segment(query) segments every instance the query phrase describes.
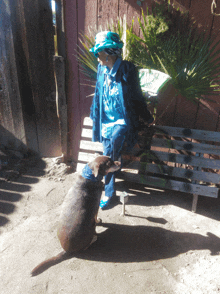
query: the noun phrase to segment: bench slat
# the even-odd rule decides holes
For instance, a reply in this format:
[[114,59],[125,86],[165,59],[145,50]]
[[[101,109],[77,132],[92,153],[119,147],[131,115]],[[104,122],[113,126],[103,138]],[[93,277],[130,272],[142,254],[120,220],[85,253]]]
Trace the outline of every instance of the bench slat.
[[88,126],[92,127],[93,125],[93,121],[89,118],[91,117],[85,117],[83,123],[84,126]]
[[179,150],[183,150],[191,152],[195,152],[209,154],[216,155],[220,155],[220,146],[207,144],[182,141],[165,139],[157,138],[153,138],[151,142],[151,146],[174,149]]
[[82,130],[81,137],[83,138],[87,138],[91,140],[92,138],[92,129],[88,129],[84,128]]
[[187,164],[189,165],[198,167],[203,168],[220,169],[220,160],[204,158],[194,156],[190,156],[179,154],[156,151],[151,151],[153,150],[149,151],[145,151],[143,156],[145,156],[146,154],[147,159],[164,161],[179,163],[183,164]]
[[216,184],[220,183],[220,175],[213,173],[206,172],[189,169],[173,167],[165,165],[161,165],[148,163],[147,165],[143,166],[142,163],[138,162],[139,161],[134,161],[124,168],[128,169],[132,169],[139,170],[144,172],[155,173],[163,175],[164,174],[170,176],[179,178],[183,178],[193,180],[197,180]]
[[206,186],[195,184],[187,183],[179,181],[172,180],[149,176],[139,174],[135,174],[121,171],[117,177],[125,180],[146,185],[155,187],[163,189],[173,190],[182,192],[189,193],[216,198],[218,197],[218,191],[219,189],[215,187]]
[[95,154],[93,153],[79,152],[78,156],[78,160],[79,162],[83,162],[87,163],[91,161],[95,158]]
[[220,133],[218,132],[202,130],[190,129],[185,128],[181,128],[162,126],[154,126],[155,132],[155,134],[162,134],[170,136],[178,137],[191,138],[198,140],[206,141],[219,142],[220,142]]
[[80,150],[85,150],[94,151],[101,152],[103,151],[103,147],[101,143],[97,142],[93,142],[84,140],[81,140],[80,143]]

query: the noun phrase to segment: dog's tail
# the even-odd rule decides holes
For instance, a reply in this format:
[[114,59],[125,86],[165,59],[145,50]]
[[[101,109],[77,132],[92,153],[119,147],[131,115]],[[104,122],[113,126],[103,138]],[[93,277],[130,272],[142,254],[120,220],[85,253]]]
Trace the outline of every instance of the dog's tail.
[[63,251],[62,252],[58,254],[58,255],[46,260],[42,262],[31,271],[31,276],[35,276],[40,274],[52,266],[57,264],[61,262],[66,259],[68,259],[71,255],[70,253]]

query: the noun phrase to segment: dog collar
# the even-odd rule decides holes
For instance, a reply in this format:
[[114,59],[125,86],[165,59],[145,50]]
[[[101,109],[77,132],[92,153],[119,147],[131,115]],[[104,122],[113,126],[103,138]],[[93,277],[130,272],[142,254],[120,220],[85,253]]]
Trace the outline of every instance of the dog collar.
[[90,180],[94,182],[98,182],[102,180],[103,176],[99,175],[96,178],[92,172],[91,168],[90,168],[87,163],[86,165],[83,169],[81,174],[83,178],[84,177],[86,179]]

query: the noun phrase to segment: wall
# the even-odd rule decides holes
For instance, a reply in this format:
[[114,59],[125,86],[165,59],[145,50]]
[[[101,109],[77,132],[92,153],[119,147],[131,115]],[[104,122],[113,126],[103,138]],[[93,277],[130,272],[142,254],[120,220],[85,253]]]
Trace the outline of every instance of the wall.
[[0,143],[10,148],[18,148],[19,144],[38,153],[42,156],[57,156],[61,155],[60,133],[56,105],[56,88],[54,74],[53,56],[54,54],[54,33],[52,19],[52,12],[49,0],[3,0],[1,6],[1,14],[0,18],[1,22],[1,49],[0,64],[2,84],[0,113],[1,123],[1,129],[6,131],[0,133]]

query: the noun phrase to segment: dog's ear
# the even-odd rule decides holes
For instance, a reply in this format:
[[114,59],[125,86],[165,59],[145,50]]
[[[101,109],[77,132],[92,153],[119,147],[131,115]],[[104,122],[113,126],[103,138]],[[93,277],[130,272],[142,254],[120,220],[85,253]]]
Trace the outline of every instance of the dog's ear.
[[100,164],[94,161],[93,161],[89,163],[88,164],[89,168],[91,169],[94,176],[97,177],[98,175],[99,170],[99,166]]

